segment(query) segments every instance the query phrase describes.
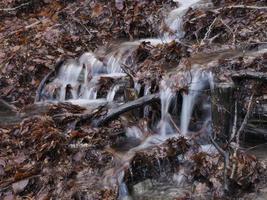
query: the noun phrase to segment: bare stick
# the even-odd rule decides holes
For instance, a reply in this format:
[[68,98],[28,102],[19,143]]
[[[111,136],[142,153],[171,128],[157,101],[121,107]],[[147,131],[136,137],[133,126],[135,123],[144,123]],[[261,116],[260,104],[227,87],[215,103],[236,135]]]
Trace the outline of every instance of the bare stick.
[[[234,152],[233,157],[236,158],[237,156],[237,152],[240,146],[240,136],[244,129],[246,125],[251,112],[253,99],[254,94],[252,94],[250,98],[250,99],[246,115],[237,133],[234,132],[236,132],[236,114],[235,117],[235,121],[233,129],[233,131],[231,139],[233,139],[235,137],[235,133],[236,135],[236,144],[234,148]],[[237,161],[235,160],[233,164],[232,170],[230,178],[233,179],[237,166]]]
[[250,98],[250,99],[246,115],[237,133],[236,138],[236,142],[238,145],[239,148],[240,139],[240,136],[244,129],[246,125],[251,112],[253,99],[254,95],[254,93],[253,93]]
[[133,81],[135,77],[133,72],[132,71],[131,69],[130,71],[130,67],[123,63],[121,63],[121,67],[124,72],[125,72]]
[[228,183],[227,173],[227,169],[229,165],[229,152],[225,151],[217,144],[213,138],[209,135],[209,138],[211,142],[218,151],[224,158],[224,174],[223,172],[224,176],[224,190],[227,191],[229,190]]
[[214,25],[217,20],[217,19],[216,17],[210,25],[204,37],[201,42],[202,45],[206,39],[207,40],[211,32]]
[[267,74],[263,72],[257,72],[245,70],[241,70],[239,71],[231,72],[231,77],[234,79],[252,79],[259,80],[263,82],[267,82]]
[[128,102],[116,108],[110,110],[107,115],[102,118],[97,120],[95,124],[98,127],[106,124],[116,118],[121,114],[129,111],[143,106],[148,104],[159,100],[159,95],[158,93],[156,94],[147,95],[145,96],[140,98],[133,101]]
[[233,126],[232,133],[230,140],[230,142],[233,140],[236,134],[237,130],[237,101],[235,101],[235,111],[234,122]]
[[14,112],[18,112],[19,109],[13,105],[10,104],[4,100],[0,98],[0,104],[1,108],[7,109],[13,111]]
[[263,10],[267,10],[267,9],[266,5],[265,7],[252,6],[240,5],[236,5],[232,6],[223,7],[213,10],[216,11],[220,11],[224,9],[238,8],[251,9]]
[[28,3],[24,3],[18,6],[11,8],[4,8],[0,9],[0,11],[6,11],[7,12],[14,11],[20,8],[30,4],[30,2],[26,2]]

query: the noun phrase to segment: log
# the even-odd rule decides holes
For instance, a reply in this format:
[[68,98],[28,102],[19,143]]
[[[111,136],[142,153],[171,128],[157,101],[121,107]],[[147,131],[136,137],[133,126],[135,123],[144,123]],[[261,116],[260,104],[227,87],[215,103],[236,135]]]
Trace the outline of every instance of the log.
[[212,102],[212,115],[213,131],[216,137],[216,139],[220,139],[221,141],[225,141],[229,139],[231,132],[233,119],[234,103],[233,93],[234,91],[234,86],[233,82],[225,82],[221,83],[216,84],[211,96]]
[[238,79],[249,79],[258,80],[263,82],[267,82],[267,73],[261,72],[257,72],[245,70],[241,70],[239,71],[235,71],[231,73],[231,78],[232,76],[233,80]]
[[151,103],[155,102],[159,100],[159,93],[155,93],[157,94],[153,94],[142,97],[133,101],[128,102],[116,108],[110,110],[107,115],[102,118],[98,119],[95,123],[95,126],[99,127],[100,126],[106,125],[106,124],[114,119],[115,119],[121,115],[121,114],[134,109],[137,108],[144,106]]
[[56,76],[57,72],[61,66],[64,62],[62,59],[61,61],[60,61],[56,64],[55,69],[49,72],[42,80],[36,92],[35,102],[37,102],[41,101],[42,94],[43,88],[44,90],[45,85],[52,77]]
[[13,105],[10,104],[4,100],[0,98],[0,111],[15,112],[15,113],[18,112],[18,108]]

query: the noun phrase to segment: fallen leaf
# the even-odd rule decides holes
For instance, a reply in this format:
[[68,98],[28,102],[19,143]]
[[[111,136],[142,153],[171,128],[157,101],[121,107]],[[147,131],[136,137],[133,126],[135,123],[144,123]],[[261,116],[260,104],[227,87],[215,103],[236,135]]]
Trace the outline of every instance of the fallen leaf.
[[103,6],[102,5],[97,3],[97,5],[96,3],[93,9],[92,17],[97,17],[101,14],[103,10]]
[[15,194],[17,194],[21,192],[25,189],[29,182],[29,179],[26,179],[22,180],[12,184],[12,188]]
[[17,155],[16,156],[14,159],[14,162],[18,164],[19,164],[23,163],[26,159],[26,158],[25,154],[21,152],[22,153],[20,153]]
[[4,176],[5,174],[5,172],[3,166],[0,165],[0,176]]
[[15,198],[13,194],[11,193],[7,194],[6,196],[4,196],[3,200],[15,200]]
[[124,6],[124,0],[115,0],[115,5],[118,10],[123,10]]
[[19,46],[14,46],[12,49],[13,53],[14,52],[18,51],[21,47]]

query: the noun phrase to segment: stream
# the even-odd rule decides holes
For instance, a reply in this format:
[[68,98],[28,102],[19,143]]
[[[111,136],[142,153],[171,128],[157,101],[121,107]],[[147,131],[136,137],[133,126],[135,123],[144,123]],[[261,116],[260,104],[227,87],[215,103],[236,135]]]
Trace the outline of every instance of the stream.
[[[136,97],[145,97],[158,93],[160,104],[160,112],[151,124],[126,124],[124,140],[115,147],[106,148],[114,157],[114,167],[105,170],[101,181],[104,189],[118,184],[118,200],[146,200],[150,199],[161,200],[170,200],[181,196],[190,198],[190,191],[206,190],[199,185],[192,185],[188,179],[189,173],[187,169],[190,165],[189,161],[195,152],[203,152],[211,157],[220,153],[210,142],[209,137],[213,135],[213,115],[212,111],[214,92],[216,83],[215,75],[211,66],[215,59],[211,61],[207,59],[203,64],[193,63],[191,69],[186,69],[180,65],[168,72],[162,77],[157,89],[154,89],[151,82],[144,83],[135,78],[131,78],[131,72],[135,72],[137,64],[133,56],[139,45],[148,44],[154,47],[160,44],[167,44],[173,41],[179,42],[184,35],[182,24],[184,14],[192,7],[210,7],[210,2],[199,0],[179,0],[179,7],[172,10],[163,20],[169,31],[162,31],[157,38],[150,38],[123,42],[110,52],[103,54],[88,52],[83,54],[77,59],[70,59],[63,62],[51,77],[46,77],[39,86],[35,104],[38,108],[33,112],[29,111],[21,115],[8,111],[1,111],[0,116],[1,123],[16,123],[26,116],[34,115],[37,111],[41,113],[46,105],[69,103],[83,107],[88,110],[102,106],[108,109],[107,114],[131,100],[125,93],[130,89]],[[131,167],[133,161],[138,155],[151,150],[167,143],[172,139],[179,139],[184,138],[189,141],[194,137],[201,138],[196,140],[197,147],[191,149],[181,157],[177,156],[175,161],[179,162],[179,170],[171,170],[172,162],[164,157],[159,157],[154,163],[154,167],[159,175],[155,177],[150,176],[145,170],[141,181],[129,180],[139,178]],[[256,156],[262,163],[267,164],[266,143],[253,148],[255,144],[244,144],[242,149]],[[144,106],[141,111],[134,117],[147,119],[152,118],[153,107],[149,104]],[[259,194],[258,199],[267,199],[267,192]],[[206,199],[202,194],[194,194],[193,198]],[[185,89],[178,94],[177,85]]]

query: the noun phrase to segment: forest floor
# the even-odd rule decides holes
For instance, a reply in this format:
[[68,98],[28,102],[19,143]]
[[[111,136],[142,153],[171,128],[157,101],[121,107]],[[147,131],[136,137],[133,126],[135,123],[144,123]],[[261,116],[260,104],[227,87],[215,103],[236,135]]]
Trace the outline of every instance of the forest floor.
[[[0,126],[0,199],[115,199],[119,196],[117,179],[119,175],[114,166],[120,165],[118,151],[114,152],[123,134],[125,126],[135,123],[142,127],[144,121],[133,119],[127,123],[121,118],[101,127],[94,127],[92,121],[104,117],[108,108],[98,107],[89,111],[81,107],[66,103],[51,105],[40,108],[34,104],[37,90],[42,80],[49,72],[54,70],[57,62],[71,58],[76,58],[85,52],[98,52],[100,55],[113,49],[121,42],[156,37],[164,31],[169,33],[162,19],[178,5],[171,0],[161,1],[109,1],[101,0],[95,1],[81,0],[77,1],[67,0],[1,0],[0,6],[0,105],[7,106],[0,109],[0,116],[7,110],[12,113],[12,123],[1,121]],[[211,59],[216,60],[215,69],[219,83],[232,79],[238,82],[241,91],[235,94],[242,105],[242,118],[249,110],[249,97],[253,95],[256,103],[266,102],[267,86],[267,53],[253,54],[255,49],[260,50],[266,48],[267,31],[267,4],[265,0],[229,0],[221,1],[213,0],[214,7],[189,9],[185,15],[183,27],[185,34],[180,43],[174,42],[154,46],[143,42],[133,54],[138,70],[132,72],[139,82],[155,82],[154,93],[158,93],[158,85],[164,74],[173,70],[173,66],[179,65],[188,68],[194,64],[204,65]],[[253,195],[266,185],[266,168],[256,158],[241,151],[237,156],[235,150],[229,150],[230,165],[225,174],[224,157],[230,144],[222,145],[223,152],[213,158],[199,150],[192,156],[193,141],[183,138],[169,139],[162,144],[147,151],[140,151],[135,155],[131,164],[133,172],[125,168],[125,182],[129,185],[133,185],[157,174],[158,168],[145,177],[139,171],[156,165],[158,158],[163,164],[167,159],[170,163],[164,167],[176,169],[175,159],[181,155],[191,154],[190,173],[195,188],[175,199],[195,199],[211,197],[215,199],[230,199],[235,198],[254,199]],[[152,98],[155,108],[159,108],[158,97]],[[106,183],[106,178],[115,179],[112,185]],[[187,90],[177,86],[177,91]],[[131,172],[136,180],[132,182]],[[227,183],[228,192],[224,191]],[[199,193],[203,196],[193,196]],[[229,180],[225,182],[225,175]]]

